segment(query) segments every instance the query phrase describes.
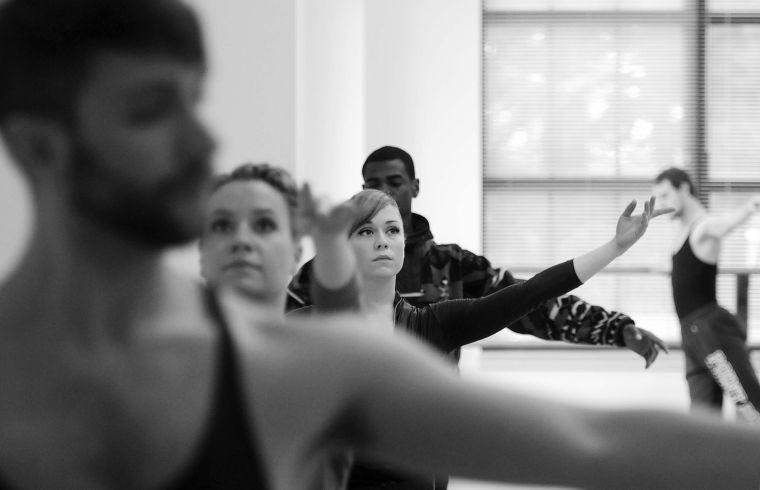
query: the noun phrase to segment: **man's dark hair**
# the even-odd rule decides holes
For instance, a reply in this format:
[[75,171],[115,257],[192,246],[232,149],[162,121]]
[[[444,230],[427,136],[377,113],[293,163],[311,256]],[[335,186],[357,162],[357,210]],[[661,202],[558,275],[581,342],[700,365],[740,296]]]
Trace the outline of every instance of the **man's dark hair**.
[[90,66],[95,55],[105,51],[114,51],[141,55],[164,55],[191,63],[203,64],[205,60],[201,29],[195,14],[186,5],[176,0],[0,0],[0,125],[10,114],[19,113],[48,117],[65,122],[72,120],[74,107],[78,94],[90,73]]
[[415,179],[415,170],[412,157],[407,152],[400,148],[391,146],[384,146],[373,151],[366,159],[362,169],[362,175],[363,175],[368,164],[374,162],[383,162],[398,159],[402,161],[404,165],[409,178],[411,180]]
[[676,167],[671,167],[661,172],[655,179],[655,183],[659,183],[665,180],[669,181],[674,188],[678,188],[685,183],[689,186],[689,190],[692,195],[696,196],[696,190],[689,174],[685,171]]

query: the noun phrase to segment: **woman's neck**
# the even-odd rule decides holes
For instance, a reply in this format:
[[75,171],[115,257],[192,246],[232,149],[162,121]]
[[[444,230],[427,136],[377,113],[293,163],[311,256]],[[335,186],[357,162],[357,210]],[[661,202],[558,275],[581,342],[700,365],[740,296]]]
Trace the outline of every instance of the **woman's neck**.
[[363,278],[363,282],[360,299],[362,312],[371,312],[386,309],[390,310],[392,308],[396,290],[395,287],[395,276],[387,278]]
[[250,313],[259,316],[266,317],[270,316],[275,317],[281,317],[285,314],[286,298],[287,292],[276,295],[259,295],[246,290],[244,287],[238,287],[232,286],[230,289],[236,294],[245,299],[251,307]]

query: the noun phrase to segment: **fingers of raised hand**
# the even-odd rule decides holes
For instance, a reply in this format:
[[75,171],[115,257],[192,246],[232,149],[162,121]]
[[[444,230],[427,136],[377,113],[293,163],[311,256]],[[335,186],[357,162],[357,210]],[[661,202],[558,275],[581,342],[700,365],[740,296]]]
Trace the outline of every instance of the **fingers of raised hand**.
[[315,218],[315,213],[317,208],[313,194],[308,183],[304,183],[301,187],[298,194],[298,216],[304,223],[308,227]]
[[352,202],[346,202],[332,208],[330,215],[330,219],[333,223],[341,225],[346,227],[355,220],[358,215],[358,210]]
[[631,217],[632,213],[636,207],[637,203],[635,199],[628,204],[622,214],[622,216],[627,217]]
[[348,226],[350,219],[353,215],[351,210],[344,210],[345,205],[333,206],[329,200],[323,197],[319,198],[315,197],[308,184],[304,184],[301,188],[299,194],[299,216],[306,232],[310,233],[326,227],[336,228],[343,225]]
[[313,195],[309,183],[304,183],[299,190],[298,196],[298,200],[300,208],[302,213],[304,213],[311,209],[314,201]]

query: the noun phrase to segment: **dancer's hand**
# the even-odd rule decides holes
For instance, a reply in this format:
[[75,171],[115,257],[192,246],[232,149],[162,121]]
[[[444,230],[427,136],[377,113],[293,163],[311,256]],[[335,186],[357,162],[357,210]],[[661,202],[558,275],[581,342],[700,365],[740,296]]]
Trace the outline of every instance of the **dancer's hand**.
[[311,235],[315,239],[337,236],[348,237],[348,229],[355,219],[357,211],[348,201],[335,205],[329,204],[327,200],[315,198],[308,183],[303,185],[299,193],[299,216],[304,233]]
[[627,348],[640,355],[645,359],[645,368],[647,368],[655,361],[658,356],[660,351],[667,353],[669,352],[664,342],[654,334],[644,329],[639,328],[630,323],[624,326],[623,335],[623,339]]
[[673,212],[674,208],[666,208],[655,210],[655,197],[651,197],[649,201],[645,201],[644,206],[644,213],[637,215],[632,215],[633,210],[636,208],[636,200],[632,200],[625,209],[618,221],[614,240],[616,245],[622,253],[632,246],[645,232],[651,219],[661,215]]
[[308,184],[304,184],[300,192],[299,203],[301,224],[305,233],[310,234],[314,243],[316,255],[313,264],[314,279],[322,286],[328,289],[339,289],[347,285],[356,274],[356,257],[348,241],[349,228],[355,220],[358,213],[354,203],[349,201],[334,206],[323,199],[315,199]]

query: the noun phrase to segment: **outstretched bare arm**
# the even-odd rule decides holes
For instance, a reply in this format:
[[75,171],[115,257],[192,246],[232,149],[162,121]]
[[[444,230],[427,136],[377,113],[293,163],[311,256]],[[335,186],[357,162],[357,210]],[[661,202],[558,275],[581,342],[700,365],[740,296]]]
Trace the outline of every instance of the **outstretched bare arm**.
[[727,235],[740,225],[748,220],[755,212],[760,211],[760,195],[755,195],[741,206],[724,215],[716,216],[710,216],[704,220],[702,227],[702,233],[707,236],[720,239]]

